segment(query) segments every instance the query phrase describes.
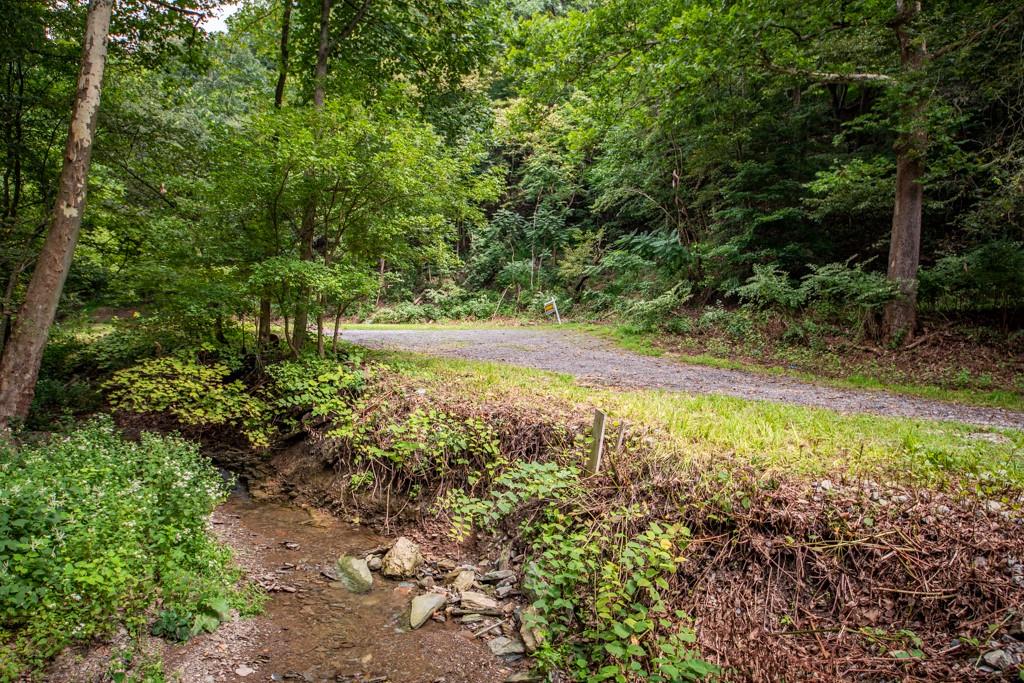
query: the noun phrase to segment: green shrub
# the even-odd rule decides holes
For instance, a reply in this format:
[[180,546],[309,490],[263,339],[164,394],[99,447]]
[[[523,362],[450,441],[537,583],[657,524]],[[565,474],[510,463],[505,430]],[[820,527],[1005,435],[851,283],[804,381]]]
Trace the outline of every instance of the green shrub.
[[424,306],[408,302],[401,302],[389,308],[382,308],[374,310],[368,321],[377,324],[402,324],[427,322],[431,320],[428,316],[429,311]]
[[811,266],[812,272],[803,279],[801,287],[806,299],[814,309],[828,317],[837,318],[847,322],[864,322],[868,316],[879,312],[898,295],[897,286],[882,274],[864,271],[861,265],[852,267],[841,263],[833,263],[822,266]]
[[684,282],[649,300],[640,300],[631,302],[626,306],[625,315],[628,320],[635,325],[639,332],[647,332],[659,329],[665,329],[668,323],[674,319],[673,313],[690,298],[691,292],[689,283]]
[[732,311],[719,307],[709,307],[702,313],[697,322],[698,329],[702,331],[721,331],[734,338],[739,339],[749,335],[753,327],[751,320],[741,311]]
[[[790,315],[800,311],[812,313],[820,319],[863,327],[872,316],[879,313],[897,294],[897,287],[882,274],[865,271],[862,264],[854,266],[844,263],[834,263],[821,266],[809,265],[810,271],[797,287],[785,272],[775,266],[754,265],[754,275],[748,279],[746,284],[732,291],[751,308],[764,311],[771,310]],[[790,338],[796,338],[801,335],[795,332]]]
[[523,620],[538,634],[541,646],[535,656],[541,667],[573,670],[575,679],[595,683],[599,681],[667,683],[671,681],[698,681],[716,675],[719,669],[701,659],[694,645],[696,638],[686,613],[671,610],[672,580],[688,543],[689,531],[679,524],[640,523],[640,531],[624,532],[641,515],[632,509],[613,509],[597,517],[581,507],[580,484],[576,469],[553,463],[516,462],[497,477],[484,497],[474,497],[452,489],[440,503],[450,511],[456,534],[462,537],[475,527],[495,532],[503,522],[520,519],[519,532],[532,549],[523,582],[524,591],[534,599]]
[[138,630],[152,607],[175,613],[187,622],[189,633],[212,628],[244,601],[233,587],[238,577],[230,567],[230,554],[207,533],[206,520],[213,508],[226,497],[227,487],[216,471],[192,444],[173,438],[144,434],[138,443],[121,438],[108,418],[93,422],[68,435],[45,444],[13,450],[10,445],[0,445],[0,679],[9,680],[37,668],[66,645],[113,632],[120,624]]
[[754,273],[743,286],[739,287],[733,292],[740,300],[762,309],[786,311],[792,311],[797,309],[806,301],[806,293],[801,288],[794,285],[787,274],[774,265],[755,265],[753,269]]
[[156,358],[119,371],[104,385],[108,392],[108,400],[115,409],[136,413],[167,413],[186,426],[200,427],[230,425],[240,430],[254,446],[261,447],[269,445],[269,432],[267,407],[263,401],[247,393],[246,387],[239,381],[225,381],[231,371],[222,363],[201,364],[185,353],[179,355]]
[[1024,243],[1005,240],[1001,240],[982,245],[963,254],[943,257],[931,268],[922,271],[920,275],[920,291],[922,301],[939,310],[983,310],[987,308],[1007,310],[1024,304]]

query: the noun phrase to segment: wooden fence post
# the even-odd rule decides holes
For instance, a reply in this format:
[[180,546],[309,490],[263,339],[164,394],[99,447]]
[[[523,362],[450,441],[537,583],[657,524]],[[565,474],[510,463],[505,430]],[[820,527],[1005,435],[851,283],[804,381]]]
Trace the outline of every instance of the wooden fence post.
[[591,475],[597,474],[600,469],[603,451],[605,432],[606,414],[600,410],[595,410],[593,426],[593,434],[594,440],[592,448],[591,455],[587,464],[587,472]]

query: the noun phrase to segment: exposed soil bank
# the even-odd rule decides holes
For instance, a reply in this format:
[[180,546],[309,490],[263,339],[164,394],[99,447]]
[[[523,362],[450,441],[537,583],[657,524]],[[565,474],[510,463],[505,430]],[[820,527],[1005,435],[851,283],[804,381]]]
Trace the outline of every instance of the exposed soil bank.
[[341,337],[348,342],[372,348],[412,351],[434,355],[499,362],[574,375],[582,380],[619,387],[664,389],[699,394],[720,394],[743,398],[827,408],[846,413],[871,413],[889,416],[954,421],[981,426],[1024,429],[1024,413],[995,408],[979,407],[873,391],[846,390],[822,386],[787,378],[685,364],[676,361],[641,355],[617,348],[607,342],[583,333],[550,329],[521,329],[381,330],[364,329],[345,330]]

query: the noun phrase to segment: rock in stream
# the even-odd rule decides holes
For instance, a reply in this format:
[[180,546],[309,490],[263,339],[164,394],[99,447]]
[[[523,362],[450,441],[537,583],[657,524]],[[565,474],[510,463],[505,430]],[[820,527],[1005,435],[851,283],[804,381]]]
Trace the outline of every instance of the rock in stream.
[[424,560],[417,545],[406,537],[400,537],[383,558],[381,571],[385,576],[393,578],[405,578],[414,576],[417,569],[423,564]]
[[428,593],[415,597],[412,601],[410,615],[410,628],[416,629],[423,625],[437,610],[445,605],[447,601],[445,595],[438,593]]
[[365,559],[345,555],[337,561],[337,567],[340,580],[348,590],[354,593],[366,593],[372,589],[373,578]]

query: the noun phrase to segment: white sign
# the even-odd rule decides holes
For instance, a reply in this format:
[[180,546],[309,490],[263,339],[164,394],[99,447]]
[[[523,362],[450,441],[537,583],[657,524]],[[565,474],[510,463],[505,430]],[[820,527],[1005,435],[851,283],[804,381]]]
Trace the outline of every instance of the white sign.
[[554,315],[559,325],[562,322],[560,316],[557,306],[557,302],[553,296],[551,299],[544,303],[544,310],[545,314],[550,315]]

